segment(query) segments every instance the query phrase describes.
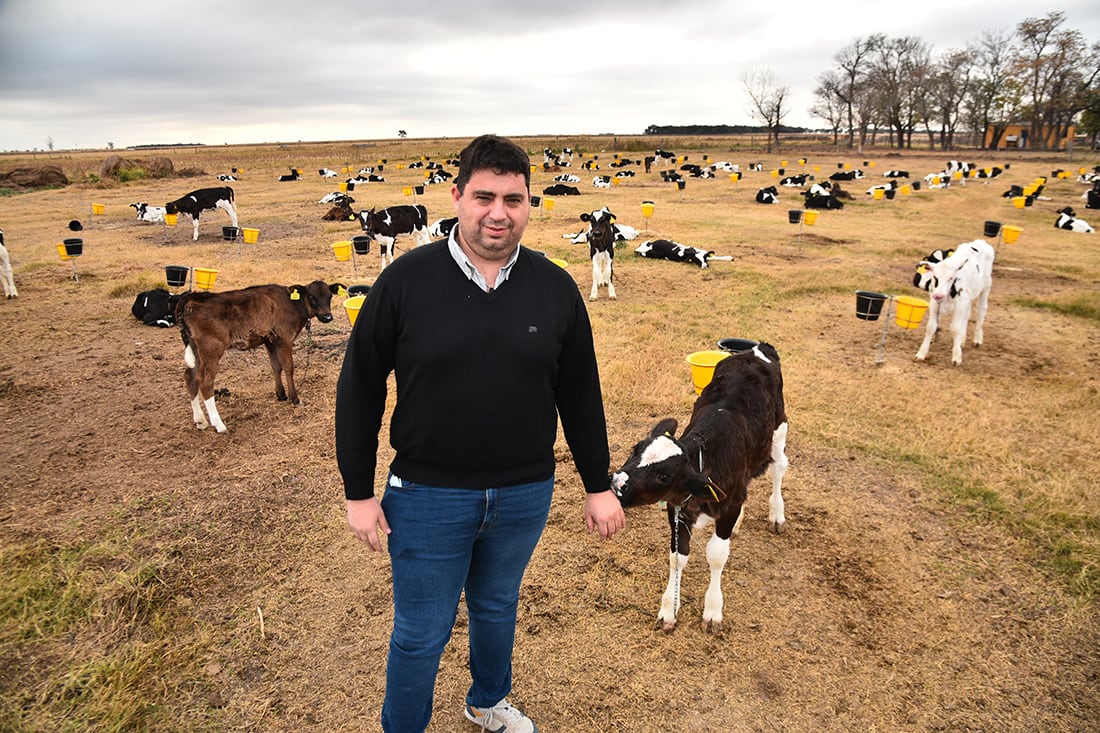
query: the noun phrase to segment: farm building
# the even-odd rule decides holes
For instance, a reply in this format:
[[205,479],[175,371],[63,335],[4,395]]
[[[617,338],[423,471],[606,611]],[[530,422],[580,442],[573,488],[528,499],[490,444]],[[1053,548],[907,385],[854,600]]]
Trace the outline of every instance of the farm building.
[[[996,149],[1031,149],[1035,147],[1031,140],[1031,122],[1012,122],[1005,126],[1002,133],[997,141]],[[1064,150],[1069,147],[1075,136],[1075,126],[1070,125],[1061,138],[1056,138],[1057,132],[1054,128],[1048,131],[1047,150]],[[988,125],[985,131],[983,147],[991,150],[997,125]]]

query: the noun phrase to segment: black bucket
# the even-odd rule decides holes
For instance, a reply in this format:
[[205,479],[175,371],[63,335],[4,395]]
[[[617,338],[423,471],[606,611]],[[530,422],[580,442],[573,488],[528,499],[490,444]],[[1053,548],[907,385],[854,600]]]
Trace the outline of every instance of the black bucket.
[[677,183],[677,189],[681,191],[685,189],[686,183],[686,182],[682,180],[679,180],[675,183]]
[[912,187],[914,191],[919,191],[921,187],[921,182],[917,181],[916,181],[912,183]]
[[801,222],[803,214],[802,210],[788,210],[789,223],[796,224]]
[[423,195],[425,190],[423,185],[419,185],[421,186],[416,186],[415,185],[414,190],[417,195]]
[[885,199],[891,200],[895,198],[896,193],[896,189],[892,188],[888,188],[890,189],[885,189]]
[[83,240],[80,238],[69,238],[63,240],[63,242],[67,256],[72,257],[82,256]]
[[370,237],[363,235],[353,237],[352,242],[353,248],[356,254],[364,255],[369,253],[370,249]]
[[167,284],[171,287],[180,287],[187,284],[189,275],[189,267],[169,265],[165,267],[166,278]]
[[240,228],[233,226],[223,226],[222,231],[223,239],[229,241],[235,240],[240,234]]
[[748,350],[758,345],[757,341],[749,339],[737,338],[725,338],[717,340],[717,345],[721,350],[732,353],[736,353]]
[[530,196],[530,203],[531,207],[536,208],[540,207],[541,203],[541,197],[536,195]]
[[985,237],[997,237],[1001,228],[1001,223],[994,221],[984,221],[984,228],[983,232]]
[[883,304],[885,303],[889,296],[886,294],[868,291],[856,291],[857,302],[856,303],[856,316],[861,319],[874,321],[878,319],[881,313]]

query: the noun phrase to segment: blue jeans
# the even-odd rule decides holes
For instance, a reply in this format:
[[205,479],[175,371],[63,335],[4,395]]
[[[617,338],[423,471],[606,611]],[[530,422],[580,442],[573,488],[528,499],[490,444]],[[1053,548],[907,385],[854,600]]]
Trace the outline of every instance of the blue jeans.
[[465,702],[482,708],[494,705],[510,694],[511,668],[520,584],[530,558],[546,524],[553,490],[553,479],[524,485],[485,489],[442,488],[394,481],[392,476],[381,503],[392,532],[387,540],[393,576],[394,624],[389,647],[382,726],[386,733],[422,733],[431,718],[434,689],[440,658],[451,636],[460,596],[464,589],[469,621],[469,664],[472,680]]

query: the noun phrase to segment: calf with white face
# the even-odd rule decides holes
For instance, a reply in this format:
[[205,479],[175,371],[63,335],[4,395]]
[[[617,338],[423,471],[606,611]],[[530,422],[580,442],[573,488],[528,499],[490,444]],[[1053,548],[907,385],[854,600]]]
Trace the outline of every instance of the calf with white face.
[[779,356],[772,345],[762,342],[750,350],[732,354],[717,364],[712,381],[703,389],[694,406],[690,422],[679,439],[675,437],[677,421],[671,417],[661,421],[635,448],[623,468],[611,476],[611,486],[625,508],[666,501],[671,536],[668,580],[658,615],[658,625],[667,631],[675,628],[680,601],[680,579],[688,560],[692,530],[713,523],[714,529],[704,551],[710,568],[710,582],[705,595],[702,619],[704,628],[715,628],[722,623],[723,598],[720,579],[730,553],[730,537],[739,530],[750,479],[768,472],[772,485],[767,522],[774,532],[782,532],[786,523],[781,489],[788,462],[785,452],[788,429]]
[[592,262],[592,284],[590,300],[597,300],[599,286],[607,286],[609,299],[617,299],[613,281],[613,272],[612,268],[616,235],[614,227],[615,217],[605,206],[601,210],[580,214],[580,220],[589,223],[590,228],[586,234],[587,240],[590,245],[590,254]]
[[976,314],[973,344],[980,347],[984,338],[983,328],[988,306],[988,299],[992,283],[992,270],[995,254],[993,247],[981,239],[960,245],[942,260],[934,261],[930,258],[918,263],[924,272],[920,282],[915,283],[926,288],[931,295],[925,336],[915,358],[922,361],[926,358],[932,341],[937,331],[940,317],[950,318],[950,329],[953,337],[952,364],[959,365],[962,360],[962,345],[965,339],[972,309],[976,306]]

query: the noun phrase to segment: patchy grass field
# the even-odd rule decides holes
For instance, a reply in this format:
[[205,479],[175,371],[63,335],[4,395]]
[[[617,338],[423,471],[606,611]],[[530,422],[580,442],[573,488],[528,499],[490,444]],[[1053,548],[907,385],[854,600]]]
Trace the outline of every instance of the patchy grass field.
[[[634,160],[658,147],[701,161],[765,162],[739,182],[689,179],[682,191],[645,172],[601,191],[573,160],[582,195],[533,212],[526,244],[565,260],[584,294],[592,283],[586,248],[561,238],[580,229],[579,213],[608,205],[625,225],[734,258],[706,269],[633,257],[631,242],[616,254],[617,301],[590,302],[616,469],[650,426],[666,415],[686,422],[694,397],[684,356],[730,336],[768,340],[783,356],[790,428],[786,534],[766,532],[766,487],[756,484],[724,578],[726,626],[715,636],[698,628],[707,575],[700,536],[684,579],[681,624],[671,635],[653,629],[667,570],[667,528],[658,508],[631,510],[627,531],[603,545],[582,530],[581,487],[562,441],[555,508],[522,590],[513,697],[547,731],[1017,731],[1094,729],[1100,716],[1100,450],[1100,238],[1053,229],[1056,210],[1068,205],[1100,225],[1100,212],[1085,211],[1076,170],[1098,160],[971,151],[951,156],[790,148],[767,156],[735,139],[522,139],[537,164],[546,145],[599,155],[602,175],[617,151]],[[142,326],[128,312],[137,292],[163,284],[165,265],[217,268],[216,289],[314,280],[370,283],[379,270],[376,254],[338,263],[330,246],[357,233],[354,222],[323,222],[320,198],[337,187],[315,171],[385,163],[386,182],[355,189],[356,209],[412,202],[402,189],[424,181],[412,162],[453,158],[466,141],[454,139],[127,151],[134,159],[162,155],[205,176],[93,182],[106,151],[0,157],[0,170],[48,163],[63,166],[72,186],[0,197],[0,217],[21,298],[0,303],[0,418],[5,426],[0,473],[0,731],[376,731],[391,613],[388,560],[363,549],[347,531],[332,434],[334,388],[350,324],[343,313],[299,339],[295,355],[303,406],[275,402],[264,352],[228,353],[218,377],[227,435],[193,429],[182,376],[182,347],[177,331]],[[924,332],[855,318],[855,289],[913,295],[913,265],[931,250],[979,238],[987,219],[1023,227],[1017,243],[999,243],[984,346],[965,345],[961,367],[952,367],[945,337],[935,343],[926,364],[911,360]],[[234,169],[241,225],[261,230],[255,245],[223,241],[221,211],[206,217],[196,244],[187,221],[173,228],[136,222],[131,201],[161,205]],[[797,189],[781,189],[782,203],[763,207],[752,200],[786,159],[786,170],[828,176],[840,163],[863,169],[869,178],[844,185],[856,200],[809,226],[790,225],[786,211],[801,206]],[[908,169],[916,179],[941,168],[949,156],[1010,168],[1000,178],[876,201],[862,192],[890,168]],[[432,732],[462,730],[466,630],[460,621],[439,678]],[[1071,178],[1052,178],[1034,207],[1016,210],[1000,194],[1063,167]],[[66,263],[56,253],[71,218],[83,221],[84,255]],[[435,185],[416,197],[434,219],[452,215],[448,185]],[[292,165],[303,169],[301,182],[276,182]],[[532,186],[538,194],[554,175],[538,172]],[[641,219],[642,200],[655,201],[654,217]]]

